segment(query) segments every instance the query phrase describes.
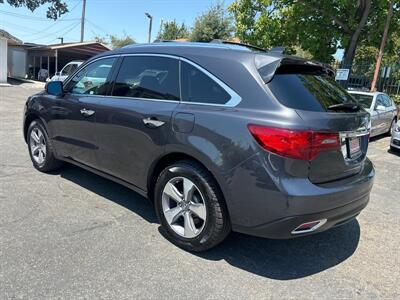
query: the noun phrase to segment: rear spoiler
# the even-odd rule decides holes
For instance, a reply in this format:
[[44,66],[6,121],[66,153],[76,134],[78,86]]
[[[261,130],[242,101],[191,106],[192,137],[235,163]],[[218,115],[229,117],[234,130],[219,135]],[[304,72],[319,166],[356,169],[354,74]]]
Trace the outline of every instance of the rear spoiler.
[[270,82],[273,78],[275,74],[322,74],[334,77],[335,73],[330,67],[314,61],[293,57],[279,57],[271,56],[257,55],[255,60],[256,66],[264,82],[266,83]]

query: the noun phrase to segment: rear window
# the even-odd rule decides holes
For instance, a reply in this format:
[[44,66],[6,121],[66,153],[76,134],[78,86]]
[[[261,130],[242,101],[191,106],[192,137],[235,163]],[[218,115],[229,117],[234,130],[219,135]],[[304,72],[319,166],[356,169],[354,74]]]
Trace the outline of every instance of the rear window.
[[352,94],[354,93],[350,94],[357,100],[358,104],[362,106],[364,108],[368,109],[370,108],[372,103],[373,97],[372,95],[358,94]]
[[349,103],[354,104],[356,103],[352,97],[341,86],[335,82],[333,78],[322,72],[306,71],[297,73],[283,72],[278,70],[272,80],[267,85],[279,101],[286,106],[295,109],[313,111],[330,111],[329,107],[340,104]]

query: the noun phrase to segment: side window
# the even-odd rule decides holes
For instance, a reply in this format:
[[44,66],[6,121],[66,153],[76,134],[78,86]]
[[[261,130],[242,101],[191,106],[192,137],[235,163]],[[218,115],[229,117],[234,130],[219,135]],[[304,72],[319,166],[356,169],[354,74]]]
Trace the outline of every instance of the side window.
[[390,107],[392,106],[392,102],[390,98],[386,95],[382,95],[382,96],[384,100],[384,106],[386,107]]
[[60,74],[62,76],[67,76],[71,73],[70,72],[71,65],[66,65],[68,66],[65,66],[62,70]]
[[378,106],[385,106],[384,103],[383,99],[381,95],[378,95],[377,98],[375,106],[375,110]]
[[77,70],[78,66],[77,64],[72,64],[70,69],[68,73],[68,75],[71,75],[72,74]]
[[200,70],[193,66],[188,63],[181,61],[181,78],[182,100],[189,102],[195,102],[215,104],[225,104],[230,100],[231,96],[215,81]]
[[109,82],[108,78],[113,65],[115,61],[115,58],[106,58],[94,62],[86,66],[77,73],[68,84],[67,91],[73,94],[105,95]]
[[113,96],[168,100],[179,100],[179,60],[170,58],[151,56],[127,56],[123,61],[115,82],[112,94]]

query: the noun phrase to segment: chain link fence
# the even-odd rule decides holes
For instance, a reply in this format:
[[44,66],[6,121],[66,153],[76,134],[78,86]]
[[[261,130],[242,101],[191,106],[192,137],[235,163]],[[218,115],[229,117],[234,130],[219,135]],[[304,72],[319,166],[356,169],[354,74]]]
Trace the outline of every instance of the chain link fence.
[[[332,66],[335,71],[338,69],[351,69],[347,80],[342,80],[338,81],[341,85],[348,89],[352,89],[369,91],[370,90],[374,72],[375,67],[375,63],[355,63],[351,66],[341,63],[337,63]],[[378,91],[384,92],[388,94],[393,97],[396,101],[400,101],[400,62],[388,65],[382,64],[380,68],[379,74],[376,87]]]

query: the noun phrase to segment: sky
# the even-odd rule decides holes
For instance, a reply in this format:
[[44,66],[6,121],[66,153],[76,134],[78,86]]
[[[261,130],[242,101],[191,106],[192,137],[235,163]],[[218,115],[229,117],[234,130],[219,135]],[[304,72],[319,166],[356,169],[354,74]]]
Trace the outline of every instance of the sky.
[[[145,15],[146,11],[153,16],[152,41],[155,38],[160,28],[161,20],[167,21],[175,19],[179,23],[183,22],[191,27],[196,17],[213,5],[218,0],[86,0],[85,40],[92,40],[96,36],[116,35],[121,37],[125,34],[132,36],[136,42],[141,43],[147,42],[149,20]],[[57,37],[63,37],[65,42],[78,42],[80,38],[80,20],[82,12],[82,0],[65,0],[69,8],[69,12],[56,21],[46,19],[46,4],[32,12],[26,8],[15,8],[5,3],[0,5],[0,28],[5,30],[25,42],[31,42],[39,44],[53,44],[61,42]],[[339,49],[334,58],[340,59],[344,52]],[[227,6],[235,0],[226,0],[222,3]]]
[[[214,4],[217,0],[93,0],[86,0],[85,40],[90,40],[97,36],[103,36],[110,34],[121,36],[125,33],[131,36],[139,43],[147,42],[149,19],[144,15],[146,11],[153,16],[152,40],[156,37],[160,27],[161,20],[171,20],[176,19],[178,23],[183,22],[191,26],[197,16]],[[65,42],[76,42],[80,40],[80,20],[82,12],[82,0],[66,0],[70,11],[57,21],[46,19],[46,4],[32,12],[25,8],[15,8],[5,3],[0,5],[0,27],[25,42],[31,42],[42,44],[59,43],[58,37],[63,36]],[[228,5],[234,1],[225,0],[223,4]]]

